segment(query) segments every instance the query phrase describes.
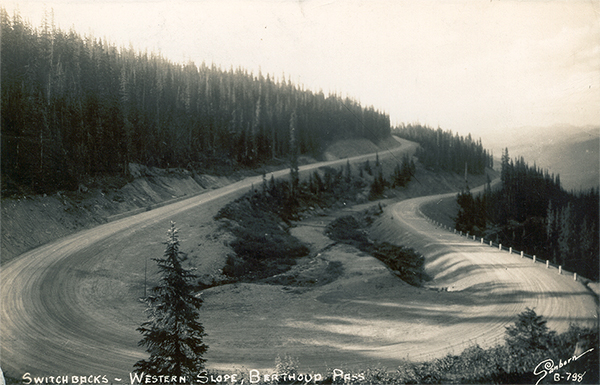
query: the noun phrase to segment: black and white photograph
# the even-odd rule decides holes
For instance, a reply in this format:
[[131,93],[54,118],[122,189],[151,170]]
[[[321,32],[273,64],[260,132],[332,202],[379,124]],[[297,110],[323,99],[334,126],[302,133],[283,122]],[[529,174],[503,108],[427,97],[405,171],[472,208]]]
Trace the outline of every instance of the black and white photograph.
[[0,6],[1,243],[0,248],[0,385],[342,384],[600,384],[599,334],[600,250],[600,0],[3,0]]

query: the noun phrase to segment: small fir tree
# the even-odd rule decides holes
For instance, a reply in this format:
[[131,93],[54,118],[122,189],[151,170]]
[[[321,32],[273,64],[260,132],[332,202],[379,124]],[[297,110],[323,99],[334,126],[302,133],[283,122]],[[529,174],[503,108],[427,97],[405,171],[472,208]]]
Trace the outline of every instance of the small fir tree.
[[291,196],[292,200],[295,200],[298,194],[299,186],[299,178],[298,149],[296,136],[297,122],[297,115],[295,109],[291,114],[289,127],[290,135],[290,164],[291,162],[290,171],[290,186]]
[[183,267],[181,263],[178,238],[175,223],[171,222],[166,243],[166,250],[163,258],[153,259],[157,262],[161,275],[161,279],[158,285],[152,289],[151,295],[146,298],[148,306],[147,312],[149,320],[145,322],[137,329],[144,336],[138,345],[145,346],[150,354],[148,359],[139,361],[134,365],[136,372],[141,372],[152,375],[194,376],[203,369],[205,361],[202,357],[209,347],[203,343],[204,329],[198,318],[198,311],[202,304],[202,299],[194,295],[192,282],[198,277],[191,270]]
[[346,179],[345,179],[347,183],[350,183],[352,179],[352,175],[351,166],[349,160],[347,160],[346,169]]
[[506,333],[505,338],[508,351],[508,361],[506,366],[507,372],[529,372],[538,363],[546,357],[549,351],[553,348],[556,333],[549,330],[546,324],[546,320],[532,309],[526,307],[526,310],[519,315],[517,321],[512,325],[506,328]]
[[379,176],[375,177],[371,185],[370,192],[370,196],[369,194],[370,199],[378,199],[384,192],[387,185],[387,182],[383,176],[383,174],[381,170],[379,170],[378,175]]
[[475,200],[472,195],[468,187],[466,190],[462,190],[457,196],[457,203],[459,207],[457,215],[455,219],[455,225],[456,229],[465,232],[472,232],[474,225],[476,221],[477,211]]
[[397,162],[392,175],[393,184],[392,182],[392,187],[400,187],[404,186],[405,183],[404,178],[401,171],[400,164],[398,163]]
[[571,258],[573,239],[575,235],[572,211],[572,205],[570,201],[566,206],[561,209],[560,214],[557,218],[559,222],[558,227],[558,238],[557,243],[559,254],[559,263],[563,265],[567,264]]
[[369,160],[367,159],[364,166],[365,171],[370,175],[372,175],[372,168],[371,168]]

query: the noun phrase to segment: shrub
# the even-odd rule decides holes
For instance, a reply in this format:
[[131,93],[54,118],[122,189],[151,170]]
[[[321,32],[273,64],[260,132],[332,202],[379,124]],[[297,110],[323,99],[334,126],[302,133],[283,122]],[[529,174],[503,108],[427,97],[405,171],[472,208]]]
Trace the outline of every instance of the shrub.
[[349,215],[338,218],[327,225],[325,230],[325,234],[332,239],[338,241],[353,245],[358,248],[362,249],[368,246],[369,241],[361,223],[353,216]]
[[[236,239],[229,244],[235,252],[236,256],[229,256],[223,269],[223,273],[231,278],[252,280],[265,278],[283,272],[296,263],[295,259],[309,254],[309,249],[294,237],[290,235],[280,211],[280,207],[276,204],[271,204],[263,193],[253,193],[244,196],[229,204],[219,211],[214,219],[227,219],[226,225]],[[270,188],[274,194],[278,190],[277,185],[272,185]],[[279,197],[273,200],[278,201]]]
[[517,321],[506,329],[506,343],[509,355],[509,359],[505,366],[508,372],[524,372],[529,371],[546,356],[555,344],[555,332],[549,330],[543,317],[536,314],[533,309],[528,308],[519,315]]
[[427,280],[427,276],[424,270],[424,257],[411,248],[396,245],[386,242],[373,244],[370,251],[371,255],[380,260],[396,273],[401,279],[410,284],[415,286],[419,286],[423,280]]
[[243,260],[243,259],[238,257],[234,255],[228,255],[226,261],[225,265],[222,270],[224,275],[234,278],[240,278],[252,270],[251,262]]
[[286,354],[282,357],[278,355],[275,360],[276,368],[276,373],[281,374],[298,374],[299,359],[293,357],[288,354]]

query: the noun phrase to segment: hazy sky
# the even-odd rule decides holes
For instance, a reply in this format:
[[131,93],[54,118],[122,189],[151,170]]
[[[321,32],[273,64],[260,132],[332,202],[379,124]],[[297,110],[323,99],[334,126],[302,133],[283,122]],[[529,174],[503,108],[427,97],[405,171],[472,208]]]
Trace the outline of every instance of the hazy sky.
[[486,138],[486,132],[521,126],[543,126],[564,123],[576,125],[600,124],[600,1],[408,1],[386,0],[377,1],[319,0],[292,1],[284,0],[221,0],[187,1],[2,1],[11,15],[15,8],[35,26],[40,26],[44,10],[54,11],[55,22],[63,31],[73,27],[77,32],[105,38],[116,44],[157,51],[175,62],[214,63],[224,68],[241,66],[257,74],[258,70],[280,77],[284,73],[295,82],[315,91],[336,92],[356,98],[364,105],[371,105],[390,114],[393,123],[417,122]]

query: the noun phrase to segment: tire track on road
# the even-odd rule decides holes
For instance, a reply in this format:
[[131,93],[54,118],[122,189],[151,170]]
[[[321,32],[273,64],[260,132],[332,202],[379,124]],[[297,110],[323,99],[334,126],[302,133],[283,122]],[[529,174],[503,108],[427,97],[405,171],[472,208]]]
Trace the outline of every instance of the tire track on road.
[[[445,288],[450,292],[457,291],[473,298],[480,306],[464,307],[463,322],[446,328],[447,337],[444,341],[445,346],[433,349],[424,348],[411,352],[411,357],[433,357],[456,347],[466,348],[476,342],[484,348],[503,342],[506,329],[526,307],[532,308],[546,319],[550,328],[559,332],[567,330],[571,322],[590,326],[597,325],[598,311],[593,297],[582,283],[564,275],[558,275],[557,269],[547,269],[539,263],[484,245],[448,231],[429,222],[420,210],[421,205],[443,199],[454,199],[455,193],[434,196],[417,198],[400,202],[386,209],[382,222],[376,225],[379,229],[375,233],[386,234],[383,239],[414,248],[426,257],[426,268],[433,277],[431,286]],[[444,309],[441,305],[438,311],[443,315]],[[385,230],[394,226],[395,230]],[[481,323],[475,320],[488,320]]]
[[[200,218],[213,211],[204,209],[219,207],[246,193],[251,186],[261,186],[262,176],[249,178],[209,192],[146,212],[107,223],[63,238],[25,253],[2,266],[2,275],[0,283],[0,319],[2,326],[1,344],[2,370],[15,378],[28,371],[35,375],[74,375],[105,374],[111,376],[121,376],[133,369],[133,365],[139,358],[148,356],[136,345],[140,338],[131,322],[121,322],[106,315],[107,309],[95,308],[90,303],[84,303],[80,292],[84,274],[95,274],[91,269],[108,256],[115,245],[136,244],[141,232],[148,230],[155,234],[155,239],[162,239],[169,220],[179,218],[190,219],[189,212]],[[369,154],[351,158],[302,166],[299,172],[304,175],[320,167],[345,165],[348,160],[353,163],[376,158],[377,154]],[[417,144],[402,140],[403,146],[378,154],[381,159],[414,152]],[[271,173],[276,178],[289,176],[289,169]],[[121,309],[111,314],[126,318]],[[139,258],[123,254],[122,258]],[[139,311],[131,308],[128,313]]]

